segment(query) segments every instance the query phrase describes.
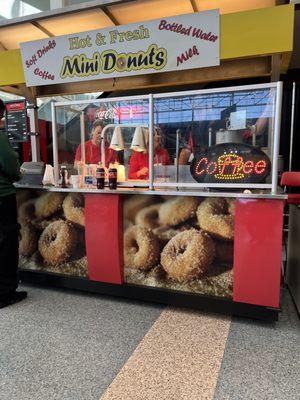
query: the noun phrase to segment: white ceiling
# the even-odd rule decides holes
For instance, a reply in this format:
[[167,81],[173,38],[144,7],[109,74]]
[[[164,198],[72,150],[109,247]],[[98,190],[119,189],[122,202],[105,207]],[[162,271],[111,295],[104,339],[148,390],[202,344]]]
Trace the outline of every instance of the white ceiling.
[[[4,25],[1,20],[0,25],[0,42],[2,45],[2,49],[18,49],[20,42],[35,40],[55,36],[96,29],[102,29],[110,26],[119,25],[176,15],[189,13],[211,9],[219,8],[221,13],[228,13],[258,8],[262,8],[275,5],[276,0],[167,0],[139,0],[119,2],[106,0],[83,3],[69,8],[57,10],[54,16],[52,11],[34,15],[30,18],[25,18],[8,22]],[[4,0],[0,0],[0,4],[4,3]],[[16,1],[14,0],[5,0],[5,5],[7,1]],[[117,3],[114,5],[109,5],[109,3]],[[40,2],[36,0],[34,4]],[[50,12],[51,16],[47,17]],[[33,0],[27,0],[33,2]]]

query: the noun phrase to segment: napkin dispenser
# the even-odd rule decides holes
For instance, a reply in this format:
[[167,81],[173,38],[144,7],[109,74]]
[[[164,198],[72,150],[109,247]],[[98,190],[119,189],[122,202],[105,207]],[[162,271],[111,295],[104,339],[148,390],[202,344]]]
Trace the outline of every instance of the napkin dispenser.
[[18,184],[23,185],[36,185],[41,186],[44,184],[42,183],[45,170],[45,163],[43,162],[24,162],[21,167],[22,177]]

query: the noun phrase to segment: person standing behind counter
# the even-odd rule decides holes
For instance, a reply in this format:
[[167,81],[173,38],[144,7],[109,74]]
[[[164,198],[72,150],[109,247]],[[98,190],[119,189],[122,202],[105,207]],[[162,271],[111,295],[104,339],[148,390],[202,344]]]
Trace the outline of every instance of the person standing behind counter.
[[[12,150],[7,137],[5,133],[0,132],[0,308],[19,302],[27,297],[27,293],[24,291],[17,292],[18,282],[17,272],[18,268],[19,226],[17,222],[16,192],[13,183],[20,179],[20,168],[17,153]],[[4,117],[5,105],[0,98],[0,120]]]
[[[98,164],[101,160],[101,151],[100,147],[101,139],[101,134],[103,129],[105,125],[102,120],[95,120],[93,124],[91,135],[91,140],[85,142],[85,164]],[[109,147],[108,143],[106,141],[105,146],[105,158],[106,168],[111,163],[118,161],[117,152]],[[75,168],[81,160],[81,144],[77,148],[75,158]]]
[[[130,159],[129,175],[129,179],[139,179],[144,180],[149,178],[149,154],[148,150],[142,152],[134,151],[133,152]],[[170,165],[170,158],[168,153],[166,149],[161,146],[161,137],[159,134],[158,128],[155,128],[154,133],[154,164]]]

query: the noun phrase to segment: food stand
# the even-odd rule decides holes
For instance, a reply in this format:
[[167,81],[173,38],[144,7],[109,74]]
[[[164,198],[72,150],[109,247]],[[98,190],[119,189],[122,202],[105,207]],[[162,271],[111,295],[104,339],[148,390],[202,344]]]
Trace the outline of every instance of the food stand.
[[[21,242],[20,266],[25,280],[173,304],[233,312],[239,314],[275,318],[279,309],[281,262],[282,219],[285,195],[278,191],[278,147],[279,143],[282,87],[281,82],[275,83],[197,91],[155,94],[145,96],[53,103],[53,121],[54,165],[57,187],[19,186],[20,220],[25,241]],[[126,181],[120,183],[117,190],[89,188],[60,188],[57,176],[67,144],[75,140],[77,146],[82,146],[85,135],[66,128],[60,131],[65,140],[57,140],[55,117],[58,110],[63,109],[82,121],[79,109],[86,113],[92,105],[96,112],[112,110],[101,114],[105,122],[120,126],[125,136],[123,153],[129,148],[138,126],[149,126],[149,178],[143,181],[127,179],[129,162],[124,155]],[[197,114],[207,112],[207,105],[221,103],[214,112],[218,115],[232,103],[237,105],[237,111],[231,113],[231,121],[238,111],[246,110],[249,117],[256,106],[253,121],[267,108],[264,117],[268,121],[267,133],[261,141],[261,145],[243,144],[246,130],[240,129],[240,143],[215,143],[219,131],[210,130],[212,138],[200,125]],[[177,129],[184,129],[187,123],[193,122],[191,137],[201,150],[190,165],[177,165],[178,151],[176,144]],[[167,148],[171,156],[171,165],[160,165],[155,156],[153,136],[157,124],[166,143],[174,140]],[[217,149],[219,153],[207,154],[207,149]],[[215,120],[217,126],[227,121]],[[67,164],[70,171],[75,167]],[[255,154],[247,148],[255,149]]]
[[[274,75],[275,68],[269,69],[265,49],[256,52],[258,69],[250,71],[253,60],[242,60],[241,75],[231,69],[232,59],[214,68],[203,64],[203,70],[161,71],[148,76],[136,70],[130,75],[119,78],[86,81],[84,75],[70,77],[67,72],[62,79],[70,78],[69,83],[53,82],[51,73],[34,73],[36,79],[44,79],[46,84],[35,82],[35,96],[86,91],[88,86],[94,89],[96,83],[112,89],[147,88],[145,95],[78,101],[52,102],[54,187],[22,183],[18,184],[18,204],[22,238],[20,246],[20,260],[21,278],[25,281],[209,310],[276,320],[280,307],[281,248],[284,194],[278,190],[278,163],[282,93],[282,82],[264,84],[152,94],[150,87],[177,84],[201,82],[199,71],[205,71],[203,81],[219,79],[223,72],[225,77]],[[84,148],[93,122],[98,119],[104,122],[99,153],[103,156],[103,147],[107,146],[118,152],[118,160],[125,170],[116,190],[97,190],[95,183],[95,167],[89,165],[87,174]],[[131,158],[138,144],[144,152],[148,151],[148,174],[141,179],[129,179]],[[62,188],[59,181],[61,166],[66,166],[70,176],[79,176],[78,181],[87,183]],[[168,152],[170,160],[166,164],[157,156],[155,135],[160,136],[160,145]],[[74,166],[78,147],[81,148],[81,170]],[[58,111],[66,116],[67,125],[56,124]],[[188,150],[191,157],[184,163],[180,163],[180,152]],[[46,53],[53,51],[53,41],[60,43],[56,37],[42,55],[47,65]],[[184,57],[193,59],[198,53],[191,46]],[[264,121],[264,132],[257,132],[258,120]],[[117,67],[124,73],[124,56]],[[118,146],[114,147],[113,138],[118,138]],[[187,65],[177,59],[177,66]],[[84,180],[87,175],[91,175],[92,181]],[[290,42],[278,51],[289,48]],[[151,47],[148,56],[157,50]],[[88,34],[84,41],[88,48]],[[285,21],[290,20],[290,9]]]

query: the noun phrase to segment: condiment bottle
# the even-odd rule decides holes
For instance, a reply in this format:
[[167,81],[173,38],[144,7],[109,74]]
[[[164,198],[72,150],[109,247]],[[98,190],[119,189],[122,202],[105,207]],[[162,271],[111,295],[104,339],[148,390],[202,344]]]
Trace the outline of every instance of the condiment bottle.
[[67,188],[68,178],[68,172],[66,166],[62,165],[60,169],[60,175],[61,187],[63,188]]

